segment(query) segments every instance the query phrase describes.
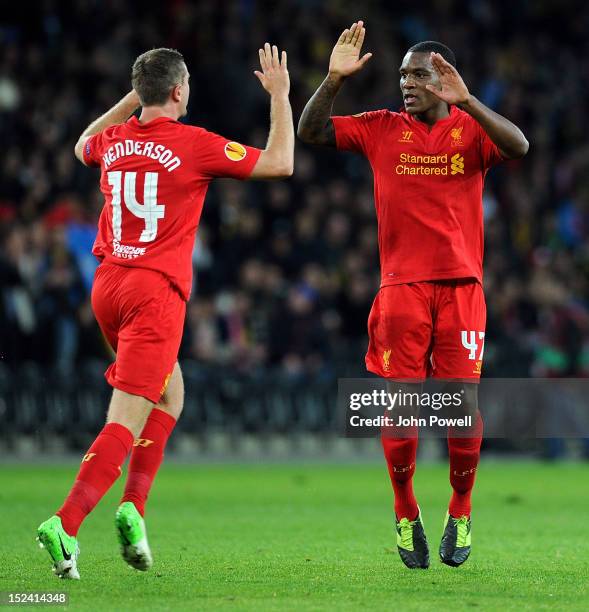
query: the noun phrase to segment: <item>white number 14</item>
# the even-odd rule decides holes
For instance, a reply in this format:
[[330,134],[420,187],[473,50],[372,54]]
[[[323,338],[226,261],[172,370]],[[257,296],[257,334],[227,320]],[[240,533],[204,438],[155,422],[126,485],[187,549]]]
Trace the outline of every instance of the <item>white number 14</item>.
[[[123,199],[126,207],[135,216],[145,221],[145,227],[139,238],[139,242],[150,242],[156,239],[158,227],[158,220],[164,218],[165,210],[165,205],[157,203],[157,196],[158,174],[154,172],[145,172],[143,204],[139,203],[136,198],[136,172],[111,171],[107,173],[109,183],[112,188],[113,226],[113,236],[115,240],[121,241],[122,224],[121,193],[123,188]],[[124,186],[122,179],[124,173]]]

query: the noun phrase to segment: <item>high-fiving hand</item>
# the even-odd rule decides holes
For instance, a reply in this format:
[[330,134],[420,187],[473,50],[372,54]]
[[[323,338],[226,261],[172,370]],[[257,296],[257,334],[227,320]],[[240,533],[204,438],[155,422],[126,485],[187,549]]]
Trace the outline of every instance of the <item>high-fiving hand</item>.
[[284,95],[288,96],[290,87],[289,74],[287,68],[287,56],[286,51],[282,51],[280,60],[278,49],[276,45],[271,47],[269,43],[265,43],[264,49],[259,49],[260,64],[262,72],[256,70],[254,73],[257,76],[265,90],[271,95]]
[[449,63],[438,53],[432,52],[431,57],[432,65],[438,76],[442,87],[441,90],[430,84],[425,86],[428,90],[447,103],[453,105],[459,105],[468,102],[470,96],[469,91],[462,78],[454,66]]
[[367,53],[360,59],[360,54],[365,36],[364,21],[359,21],[352,24],[350,28],[343,31],[332,52],[329,65],[329,74],[341,78],[346,77],[362,69],[368,60],[372,57],[372,53]]

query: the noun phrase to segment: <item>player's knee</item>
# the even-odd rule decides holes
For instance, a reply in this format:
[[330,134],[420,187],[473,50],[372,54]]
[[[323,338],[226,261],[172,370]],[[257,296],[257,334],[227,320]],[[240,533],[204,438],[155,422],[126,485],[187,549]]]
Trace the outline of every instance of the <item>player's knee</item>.
[[182,412],[184,403],[184,385],[183,378],[180,366],[178,362],[176,362],[168,384],[158,403],[158,408],[169,414],[178,420]]
[[139,436],[144,426],[150,411],[154,404],[146,398],[128,393],[115,388],[113,394],[108,410],[106,423],[117,423],[127,428],[135,437]]
[[470,416],[474,419],[478,412],[478,385],[474,383],[457,383],[452,382],[445,385],[442,392],[451,394],[454,398],[455,394],[460,395],[461,401],[452,407],[457,416]]
[[387,390],[391,397],[392,408],[387,415],[396,422],[399,418],[408,419],[419,417],[420,397],[422,387],[421,383],[406,383],[387,381]]
[[158,404],[158,408],[174,417],[177,421],[178,420],[183,410],[183,397],[181,398],[162,398]]

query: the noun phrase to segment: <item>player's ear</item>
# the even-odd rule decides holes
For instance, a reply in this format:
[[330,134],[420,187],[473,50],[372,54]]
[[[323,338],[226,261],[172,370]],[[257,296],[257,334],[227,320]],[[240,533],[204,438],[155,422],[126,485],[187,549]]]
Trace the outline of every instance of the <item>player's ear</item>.
[[177,85],[172,89],[171,94],[172,99],[174,102],[178,102],[181,100],[182,94],[182,87],[181,85]]

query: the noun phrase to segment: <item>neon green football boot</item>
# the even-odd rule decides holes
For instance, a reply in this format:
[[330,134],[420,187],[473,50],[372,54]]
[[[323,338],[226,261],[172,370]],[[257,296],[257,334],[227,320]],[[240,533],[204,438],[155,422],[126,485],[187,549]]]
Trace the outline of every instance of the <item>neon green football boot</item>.
[[79,546],[76,538],[67,534],[63,528],[60,516],[54,515],[39,526],[37,532],[37,539],[40,547],[45,549],[49,554],[53,563],[53,571],[59,578],[80,580],[80,578],[77,568],[77,558],[79,554]]
[[441,542],[439,552],[442,563],[453,567],[457,567],[464,563],[469,557],[471,550],[471,518],[464,515],[458,518],[453,517],[447,511],[444,524],[444,531]]
[[418,511],[418,515],[416,519],[411,521],[406,517],[396,521],[397,541],[397,545],[399,554],[404,564],[411,569],[427,569],[429,566],[429,550],[420,511]]
[[123,558],[131,567],[141,571],[146,571],[153,565],[153,560],[147,538],[144,520],[132,502],[127,501],[121,504],[116,512],[115,521],[117,532]]

